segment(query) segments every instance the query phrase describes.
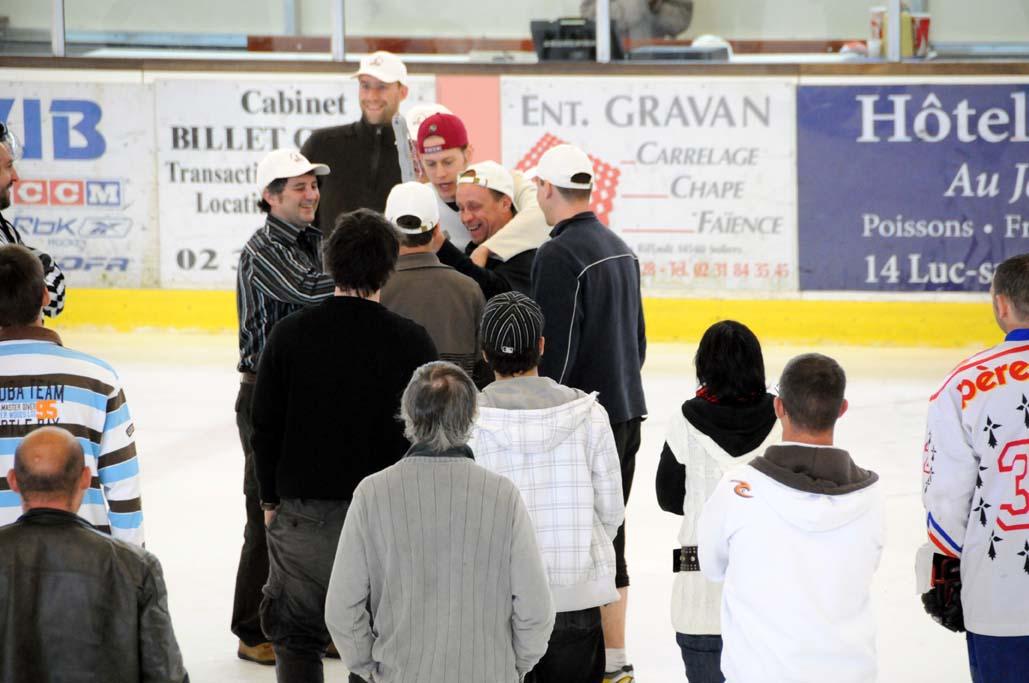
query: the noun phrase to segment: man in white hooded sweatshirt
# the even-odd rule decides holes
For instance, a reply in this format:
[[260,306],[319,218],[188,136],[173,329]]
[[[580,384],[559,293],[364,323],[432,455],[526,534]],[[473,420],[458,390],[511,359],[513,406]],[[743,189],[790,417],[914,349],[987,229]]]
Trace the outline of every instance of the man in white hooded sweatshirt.
[[844,372],[835,360],[819,354],[805,354],[790,360],[782,374],[774,409],[782,424],[783,444],[768,447],[763,456],[725,475],[706,504],[699,523],[698,551],[701,572],[711,581],[724,581],[721,614],[723,636],[722,671],[728,683],[868,683],[876,679],[875,621],[870,598],[871,579],[880,559],[883,535],[883,514],[878,475],[857,466],[846,451],[833,447],[834,422],[846,411]]
[[525,683],[600,683],[604,675],[605,656],[600,606],[620,600],[615,585],[615,555],[612,541],[624,517],[620,467],[608,416],[594,393],[587,394],[538,375],[537,368],[544,347],[542,310],[534,300],[518,292],[504,292],[487,301],[479,334],[485,355],[497,379],[480,393],[479,412],[471,441],[477,463],[512,480],[521,492],[535,530],[557,616],[546,654],[526,677]]

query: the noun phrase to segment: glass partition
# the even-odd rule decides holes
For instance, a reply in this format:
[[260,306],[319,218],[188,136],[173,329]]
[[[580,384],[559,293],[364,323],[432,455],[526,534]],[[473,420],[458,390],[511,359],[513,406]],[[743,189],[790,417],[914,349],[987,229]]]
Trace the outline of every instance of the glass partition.
[[[303,0],[190,0],[125,2],[121,0],[64,0],[66,56],[114,57],[246,57],[252,56],[251,36],[282,36],[299,34],[303,6],[320,4]],[[0,0],[0,28],[4,31],[3,54],[51,54],[52,1]],[[322,1],[318,25],[327,27],[328,3]]]
[[51,55],[50,37],[51,9],[49,2],[20,2],[16,0],[0,0],[0,54],[37,55]]
[[[860,60],[886,53],[873,32],[884,25],[885,0],[610,0],[610,16],[616,32],[613,57],[652,61],[823,62]],[[334,0],[179,0],[175,2],[106,0],[65,0],[66,43],[68,56],[224,57],[330,60]],[[591,60],[594,29],[580,23],[546,24],[564,18],[593,17],[597,0],[493,0],[435,3],[430,11],[407,0],[343,1],[346,57],[353,62],[358,55],[379,49],[394,51],[415,62],[533,62],[540,58]],[[1029,2],[1006,0],[905,0],[902,24],[906,56],[928,59],[1029,58]],[[51,55],[50,34],[53,3],[44,1],[0,0],[0,54]],[[530,25],[538,21],[535,37]]]
[[980,0],[974,3],[963,0],[926,0],[926,10],[931,20],[930,35],[933,56],[938,59],[952,58],[957,59],[977,58],[994,59],[1029,59],[1029,2],[1006,0]]

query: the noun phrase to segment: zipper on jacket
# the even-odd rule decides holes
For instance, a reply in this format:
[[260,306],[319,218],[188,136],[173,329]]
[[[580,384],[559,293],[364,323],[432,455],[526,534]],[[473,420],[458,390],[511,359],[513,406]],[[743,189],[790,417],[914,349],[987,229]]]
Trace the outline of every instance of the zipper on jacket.
[[382,129],[381,125],[375,128],[375,138],[373,142],[373,148],[371,158],[371,169],[369,186],[375,187],[377,179],[381,149]]

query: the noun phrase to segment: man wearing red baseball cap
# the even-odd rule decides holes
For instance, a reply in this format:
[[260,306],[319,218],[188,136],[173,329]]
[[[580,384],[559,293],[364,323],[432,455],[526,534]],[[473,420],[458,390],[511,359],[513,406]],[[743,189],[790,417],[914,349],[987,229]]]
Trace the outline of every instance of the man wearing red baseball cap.
[[449,236],[451,241],[460,249],[464,249],[470,238],[468,231],[461,222],[456,202],[457,176],[467,168],[472,159],[473,149],[469,142],[466,129],[461,119],[450,113],[440,112],[425,118],[419,126],[417,134],[417,150],[423,172],[435,190],[439,206],[440,226]]
[[[461,175],[470,168],[473,152],[466,129],[460,118],[450,113],[437,113],[424,119],[419,127],[417,138],[417,149],[423,170],[436,192],[439,206],[440,227],[449,239],[448,247],[439,250],[441,260],[482,283],[483,270],[494,270],[497,266],[522,258],[548,238],[549,228],[536,200],[534,185],[518,171],[497,170],[499,165],[489,161],[496,175],[505,176],[505,190],[499,191],[510,198],[510,214],[503,218],[503,230],[480,231],[475,235],[463,221],[462,212],[458,204],[457,191]],[[487,297],[513,287],[489,291],[484,289]],[[442,234],[437,240],[437,248],[443,245]],[[521,289],[515,282],[513,289]]]
[[302,154],[314,163],[323,163],[336,170],[320,185],[321,199],[315,225],[327,234],[332,230],[336,219],[340,214],[363,208],[382,212],[390,190],[402,181],[394,134],[391,121],[408,92],[406,66],[397,56],[383,50],[364,56],[357,72],[351,76],[359,80],[359,103],[362,115],[360,120],[350,124],[320,129],[313,132],[301,149]]

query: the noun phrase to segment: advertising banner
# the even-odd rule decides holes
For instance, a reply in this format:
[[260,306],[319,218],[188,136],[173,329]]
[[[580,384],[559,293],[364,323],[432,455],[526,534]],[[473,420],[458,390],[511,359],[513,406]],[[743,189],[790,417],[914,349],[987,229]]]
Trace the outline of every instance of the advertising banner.
[[503,164],[525,170],[535,165],[543,152],[562,141],[579,146],[593,158],[596,177],[592,205],[600,219],[619,234],[639,255],[644,285],[649,294],[681,295],[694,290],[796,290],[795,80],[787,79],[504,77],[501,84]]
[[152,254],[156,244],[155,161],[153,119],[153,90],[139,83],[95,82],[0,82],[0,117],[21,141],[22,155],[14,164],[20,178],[11,191],[11,206],[2,213],[16,227],[26,244],[50,254],[64,270],[68,291],[78,287],[138,287],[155,283]]
[[805,290],[946,291],[989,291],[994,267],[1008,256],[1029,251],[1029,121],[1027,117],[1028,84],[964,84],[935,82],[915,85],[800,86],[797,99],[800,287]]
[[[264,220],[258,208],[257,163],[271,150],[286,147],[300,148],[313,130],[359,120],[358,81],[344,75],[317,80],[262,78],[250,73],[242,79],[160,79],[156,81],[158,180],[161,230],[160,261],[162,286],[169,288],[205,289],[232,289],[235,285],[235,271],[242,246]],[[411,77],[409,94],[401,107],[402,112],[418,103],[435,101],[434,77]]]

